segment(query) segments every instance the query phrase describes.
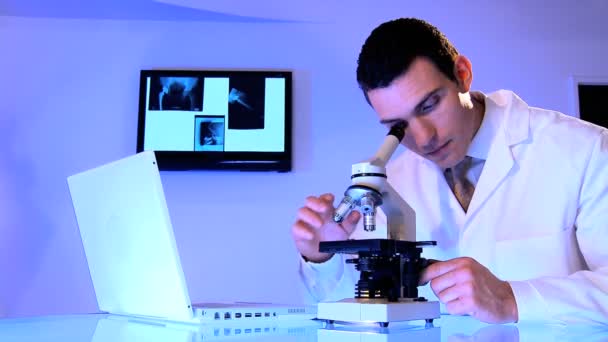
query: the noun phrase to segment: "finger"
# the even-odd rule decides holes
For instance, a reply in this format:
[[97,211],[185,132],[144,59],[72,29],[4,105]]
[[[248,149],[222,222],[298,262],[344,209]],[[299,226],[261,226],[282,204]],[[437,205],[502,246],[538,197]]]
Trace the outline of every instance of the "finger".
[[311,228],[319,229],[323,224],[324,223],[322,218],[318,213],[307,207],[303,207],[298,210],[297,215],[298,220],[299,220],[311,226]]
[[473,291],[472,289],[472,285],[469,281],[465,283],[456,284],[453,286],[449,287],[442,291],[437,294],[437,296],[442,303],[448,303],[459,298],[471,297]]
[[324,193],[326,194],[322,194],[320,197],[322,200],[327,202],[333,206],[333,203],[335,198],[333,194],[329,193]]
[[469,267],[460,265],[454,269],[431,280],[431,288],[436,294],[441,292],[444,290],[457,284],[467,283],[471,283],[475,280],[474,270]]
[[440,262],[440,260],[432,259],[426,259],[429,266],[430,265],[435,264],[435,263]]
[[292,236],[294,240],[312,241],[314,239],[315,233],[314,235],[314,230],[307,224],[299,220],[293,225],[292,230]]
[[474,308],[471,304],[469,297],[461,297],[451,301],[445,304],[447,310],[449,314],[456,315],[463,315],[468,314],[474,312]]
[[[441,261],[434,259],[423,259],[423,261],[421,265],[422,269],[421,274],[428,266]],[[427,281],[426,280],[423,284],[421,277],[419,280],[419,284],[417,285],[421,286],[425,285],[429,282]]]
[[360,212],[356,211],[352,211],[346,218],[342,223],[343,230],[345,231],[347,235],[350,235],[356,228],[357,224],[361,217],[361,216]]
[[458,279],[456,271],[451,271],[434,278],[430,281],[430,285],[433,292],[437,295],[447,289],[457,284],[458,284]]
[[425,284],[434,279],[442,275],[451,271],[460,265],[460,262],[456,259],[452,259],[447,261],[440,261],[432,264],[427,267],[422,271],[419,282],[421,284]]
[[332,212],[333,212],[334,208],[332,203],[323,199],[319,197],[310,196],[308,197],[307,197],[305,202],[305,206],[317,212],[322,214],[326,214]]

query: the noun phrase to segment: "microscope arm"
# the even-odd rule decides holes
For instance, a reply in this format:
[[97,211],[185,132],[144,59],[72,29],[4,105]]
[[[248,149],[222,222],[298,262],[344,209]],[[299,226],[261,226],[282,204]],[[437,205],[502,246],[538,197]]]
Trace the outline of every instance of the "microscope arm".
[[382,194],[383,201],[380,207],[386,216],[387,224],[387,238],[390,239],[406,241],[416,241],[416,218],[414,210],[407,204],[388,182],[385,182]]

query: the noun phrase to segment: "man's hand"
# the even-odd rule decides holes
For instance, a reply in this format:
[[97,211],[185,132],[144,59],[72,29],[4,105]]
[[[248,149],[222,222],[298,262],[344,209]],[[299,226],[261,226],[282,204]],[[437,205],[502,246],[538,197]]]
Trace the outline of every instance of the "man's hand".
[[310,196],[306,198],[305,206],[300,208],[297,213],[297,219],[292,228],[292,236],[295,242],[297,248],[301,255],[310,261],[319,263],[324,262],[330,259],[333,254],[319,253],[319,242],[324,241],[329,241],[346,240],[354,230],[358,221],[362,215],[357,211],[352,211],[340,225],[333,221],[334,209],[333,205],[334,197],[332,194],[325,194],[318,197]]
[[432,289],[442,303],[446,303],[446,309],[450,314],[459,315],[467,314],[487,323],[505,323],[516,322],[518,318],[517,305],[511,288],[507,281],[502,281],[496,277],[485,267],[472,258],[463,257],[446,261],[436,262],[424,269],[421,275],[420,283],[425,284],[430,281]]

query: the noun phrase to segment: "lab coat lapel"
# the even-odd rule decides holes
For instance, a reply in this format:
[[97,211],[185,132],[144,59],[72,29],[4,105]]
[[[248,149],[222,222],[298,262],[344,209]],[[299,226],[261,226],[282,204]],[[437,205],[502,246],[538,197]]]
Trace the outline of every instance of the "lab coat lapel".
[[490,99],[491,110],[498,111],[493,115],[499,115],[503,118],[503,123],[498,130],[491,147],[480,178],[475,189],[472,199],[467,212],[467,221],[474,216],[477,211],[484,205],[501,185],[506,182],[506,177],[513,168],[516,163],[516,157],[513,153],[513,146],[518,144],[527,139],[529,134],[529,107],[524,101],[512,93],[506,93],[500,92],[497,99]]
[[472,217],[478,209],[480,209],[498,187],[504,182],[505,178],[514,165],[514,161],[510,147],[501,136],[496,138],[504,141],[497,141],[489,153],[488,158],[485,163],[481,176],[476,187],[467,212],[467,217]]

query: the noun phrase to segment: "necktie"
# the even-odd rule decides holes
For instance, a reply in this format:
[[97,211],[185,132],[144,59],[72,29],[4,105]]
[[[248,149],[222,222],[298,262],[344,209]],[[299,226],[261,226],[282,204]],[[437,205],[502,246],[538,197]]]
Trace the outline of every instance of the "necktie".
[[445,174],[446,179],[455,196],[466,213],[467,210],[474,192],[474,185],[465,177],[472,164],[472,157],[466,156],[464,159],[452,168],[446,169]]

